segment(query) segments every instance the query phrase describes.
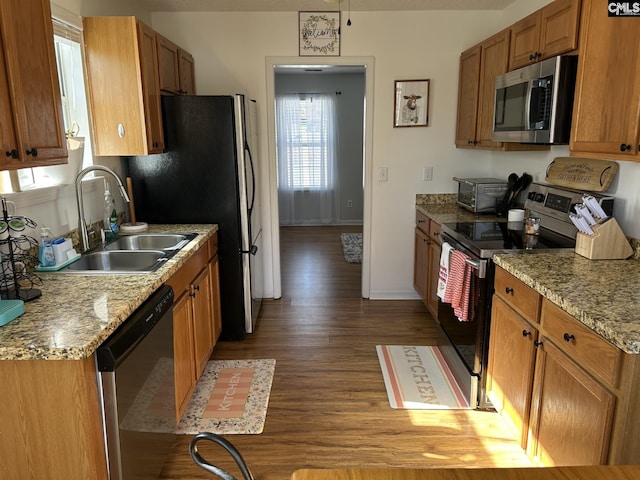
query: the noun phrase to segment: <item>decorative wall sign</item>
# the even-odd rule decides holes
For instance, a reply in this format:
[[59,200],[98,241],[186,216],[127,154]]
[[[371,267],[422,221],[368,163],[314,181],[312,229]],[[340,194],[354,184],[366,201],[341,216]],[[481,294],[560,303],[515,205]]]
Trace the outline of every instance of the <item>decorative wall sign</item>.
[[299,56],[340,56],[340,11],[337,12],[299,12]]
[[429,88],[429,79],[425,80],[407,80],[395,81],[394,88],[395,99],[394,100],[394,127],[403,127],[428,126]]

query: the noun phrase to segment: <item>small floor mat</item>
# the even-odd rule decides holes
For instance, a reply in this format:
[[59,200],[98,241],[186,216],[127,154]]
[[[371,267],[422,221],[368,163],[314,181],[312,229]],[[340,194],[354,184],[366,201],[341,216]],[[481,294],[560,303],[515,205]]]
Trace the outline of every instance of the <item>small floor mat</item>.
[[469,409],[469,404],[445,362],[438,347],[418,346],[400,346],[378,345],[376,348],[381,367],[385,385],[391,407],[395,409],[412,409],[417,410],[440,409]]
[[209,432],[219,434],[258,434],[263,431],[276,362],[274,359],[257,359],[255,360],[239,360],[209,361],[199,380],[191,400],[176,430],[177,434],[195,434],[201,432]]
[[362,254],[363,244],[362,233],[342,233],[340,236],[344,256],[347,263],[362,263]]

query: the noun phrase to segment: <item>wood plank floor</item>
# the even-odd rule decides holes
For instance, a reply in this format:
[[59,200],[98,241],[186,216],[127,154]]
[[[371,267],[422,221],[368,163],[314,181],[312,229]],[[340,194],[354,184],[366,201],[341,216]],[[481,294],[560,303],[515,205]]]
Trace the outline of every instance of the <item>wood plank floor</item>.
[[[267,301],[263,304],[256,331],[243,342],[219,342],[214,351],[212,359],[275,358],[277,362],[264,432],[259,435],[231,435],[227,437],[241,452],[257,480],[285,480],[298,468],[387,467],[425,468],[436,467],[508,467],[531,466],[526,457],[496,414],[488,412],[464,411],[422,411],[392,410],[389,405],[375,349],[376,344],[428,345],[437,343],[439,332],[436,323],[419,301],[371,301],[360,298],[361,266],[344,262],[338,233],[361,231],[359,227],[281,227],[281,244],[283,299]],[[189,436],[180,436],[163,469],[163,479],[205,479],[213,477],[194,465],[188,454]],[[241,478],[229,456],[217,446],[201,445],[200,452],[208,459]]]

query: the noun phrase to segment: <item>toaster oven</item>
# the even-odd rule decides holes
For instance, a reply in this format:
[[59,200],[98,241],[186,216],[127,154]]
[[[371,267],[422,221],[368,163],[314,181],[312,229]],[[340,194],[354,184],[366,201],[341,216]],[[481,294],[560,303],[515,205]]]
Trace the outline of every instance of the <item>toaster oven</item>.
[[496,213],[499,206],[508,188],[508,181],[495,178],[466,178],[452,177],[458,183],[457,204],[466,209],[474,213]]

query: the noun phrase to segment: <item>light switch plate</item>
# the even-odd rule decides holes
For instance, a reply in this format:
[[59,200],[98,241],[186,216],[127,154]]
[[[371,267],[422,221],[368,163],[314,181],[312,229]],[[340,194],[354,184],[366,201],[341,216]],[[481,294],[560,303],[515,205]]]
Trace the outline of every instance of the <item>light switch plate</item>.
[[433,177],[433,166],[425,166],[427,167],[423,167],[422,180],[425,181],[432,181]]
[[388,180],[388,168],[386,167],[379,167],[378,170],[378,181],[381,182],[387,182]]

